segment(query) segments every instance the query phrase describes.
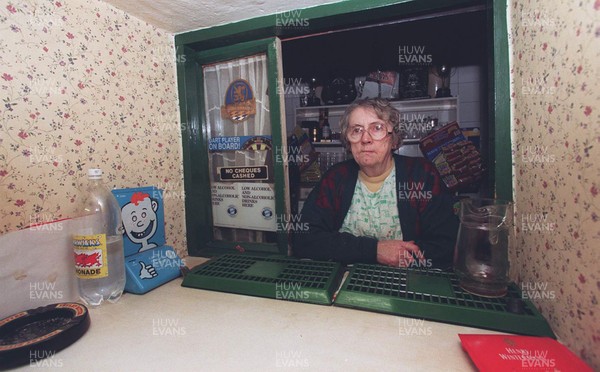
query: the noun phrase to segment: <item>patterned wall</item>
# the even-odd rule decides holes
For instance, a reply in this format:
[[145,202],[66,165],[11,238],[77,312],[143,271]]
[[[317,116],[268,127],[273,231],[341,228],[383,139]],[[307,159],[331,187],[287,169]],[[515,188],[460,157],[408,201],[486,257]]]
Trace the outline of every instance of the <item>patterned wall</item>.
[[180,129],[179,125],[173,37],[110,6],[98,1],[72,0],[50,1],[3,1],[0,8],[0,182],[0,233],[10,232],[37,223],[74,216],[88,167],[102,167],[108,187],[113,188],[153,185],[165,190],[166,240],[182,254],[185,248],[184,207]]
[[513,149],[517,236],[512,262],[525,294],[532,298],[550,322],[560,340],[595,368],[600,369],[600,224],[600,164],[600,92],[598,88],[600,59],[600,1],[587,0],[579,2],[564,0],[558,1],[512,0],[509,7],[510,19],[511,54]]

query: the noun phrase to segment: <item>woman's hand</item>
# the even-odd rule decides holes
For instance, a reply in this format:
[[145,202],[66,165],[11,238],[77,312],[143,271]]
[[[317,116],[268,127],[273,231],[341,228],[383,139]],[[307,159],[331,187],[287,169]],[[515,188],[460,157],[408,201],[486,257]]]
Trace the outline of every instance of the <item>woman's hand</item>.
[[377,259],[378,263],[385,265],[397,267],[409,267],[414,261],[414,257],[422,257],[423,255],[417,245],[412,241],[390,240],[380,240],[377,245]]

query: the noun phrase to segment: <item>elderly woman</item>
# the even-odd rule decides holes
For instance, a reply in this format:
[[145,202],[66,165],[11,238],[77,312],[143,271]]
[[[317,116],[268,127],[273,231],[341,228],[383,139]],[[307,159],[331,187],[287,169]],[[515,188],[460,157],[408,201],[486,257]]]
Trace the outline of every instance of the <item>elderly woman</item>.
[[458,228],[458,220],[453,211],[454,197],[448,193],[432,165],[424,159],[401,156],[393,153],[401,145],[400,114],[389,102],[379,99],[366,99],[354,102],[347,109],[340,122],[343,143],[352,154],[353,159],[336,164],[327,171],[305,201],[300,218],[308,226],[307,231],[298,232],[294,235],[293,248],[295,256],[323,260],[334,260],[346,263],[377,263],[398,267],[451,268],[453,252]]

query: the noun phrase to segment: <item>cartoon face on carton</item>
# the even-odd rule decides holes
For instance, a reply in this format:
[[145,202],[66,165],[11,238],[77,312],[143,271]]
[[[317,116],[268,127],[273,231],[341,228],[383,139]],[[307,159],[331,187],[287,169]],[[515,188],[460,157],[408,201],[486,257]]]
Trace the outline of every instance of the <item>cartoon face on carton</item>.
[[149,241],[156,233],[158,221],[157,217],[158,203],[156,200],[151,198],[149,194],[142,192],[135,192],[128,203],[122,206],[121,211],[124,229],[127,236],[133,243],[141,244],[140,252],[156,247],[158,245]]

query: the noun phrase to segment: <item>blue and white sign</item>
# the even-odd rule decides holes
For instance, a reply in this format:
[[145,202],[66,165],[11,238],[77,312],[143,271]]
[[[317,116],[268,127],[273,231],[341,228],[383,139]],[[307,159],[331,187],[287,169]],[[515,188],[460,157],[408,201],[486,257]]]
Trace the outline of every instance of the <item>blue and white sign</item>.
[[222,151],[236,151],[240,150],[245,151],[262,151],[271,150],[272,146],[271,141],[271,136],[263,135],[258,136],[232,136],[214,137],[209,140],[209,152]]

